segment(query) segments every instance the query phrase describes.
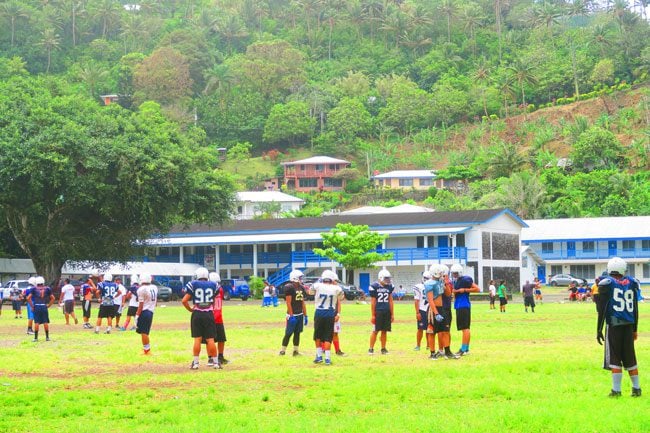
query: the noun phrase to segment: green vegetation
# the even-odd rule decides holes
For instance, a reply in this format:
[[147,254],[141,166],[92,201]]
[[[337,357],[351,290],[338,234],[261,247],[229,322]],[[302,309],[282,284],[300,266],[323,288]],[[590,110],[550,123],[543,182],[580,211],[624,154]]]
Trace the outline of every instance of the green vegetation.
[[[471,355],[456,361],[429,361],[425,351],[414,352],[415,324],[412,302],[396,302],[393,329],[388,338],[389,355],[367,356],[370,314],[368,305],[343,302],[341,344],[346,357],[335,357],[333,367],[312,364],[314,349],[311,341],[313,304],[308,305],[310,323],[302,337],[300,357],[278,356],[285,320],[284,308],[261,309],[257,302],[226,301],[224,309],[227,337],[225,356],[231,361],[222,371],[207,369],[204,348],[199,371],[190,371],[191,349],[189,314],[177,304],[156,308],[151,336],[153,356],[143,357],[139,335],[131,332],[96,335],[77,326],[65,326],[61,312],[51,308],[51,342],[32,343],[25,333],[25,320],[14,320],[6,306],[0,319],[2,407],[0,430],[7,433],[35,431],[49,433],[68,431],[95,433],[110,424],[112,431],[171,433],[204,431],[223,432],[262,432],[315,431],[326,425],[331,432],[444,432],[477,431],[488,433],[532,432],[569,433],[587,431],[597,433],[619,432],[640,433],[650,430],[646,396],[636,400],[629,397],[629,378],[623,377],[623,397],[617,400],[606,398],[611,386],[610,373],[602,369],[603,349],[595,341],[595,311],[592,303],[539,304],[534,315],[524,313],[520,298],[515,297],[504,314],[488,310],[488,304],[473,302]],[[648,303],[640,305],[640,323],[637,350],[643,388],[648,381],[643,369],[650,359]],[[460,333],[452,331],[452,350],[460,343]],[[429,407],[441,416],[425,416]]]

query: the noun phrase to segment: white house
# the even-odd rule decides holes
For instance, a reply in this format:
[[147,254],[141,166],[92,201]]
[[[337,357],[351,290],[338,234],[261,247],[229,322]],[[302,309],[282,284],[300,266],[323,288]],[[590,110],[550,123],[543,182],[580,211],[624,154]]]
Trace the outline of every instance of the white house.
[[260,215],[268,209],[268,205],[273,203],[277,204],[277,210],[274,216],[279,216],[281,213],[300,210],[301,206],[304,204],[304,200],[294,196],[277,191],[270,191],[245,191],[236,193],[236,204],[237,210],[234,219],[252,219],[256,216]]

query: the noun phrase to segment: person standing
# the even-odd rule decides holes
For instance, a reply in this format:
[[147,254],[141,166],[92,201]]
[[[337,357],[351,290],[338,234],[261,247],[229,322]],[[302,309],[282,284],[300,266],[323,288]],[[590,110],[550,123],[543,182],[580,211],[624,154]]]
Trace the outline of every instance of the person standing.
[[39,326],[43,324],[46,336],[46,341],[50,341],[49,334],[49,312],[48,310],[55,300],[50,287],[45,285],[44,278],[40,276],[35,278],[36,287],[31,290],[27,298],[27,301],[30,305],[34,313],[34,342],[38,341]]
[[15,286],[10,291],[9,297],[12,303],[12,308],[14,312],[16,319],[22,318],[22,309],[23,295],[22,291],[19,287]]
[[[431,273],[425,270],[422,274],[422,281],[413,287],[414,305],[416,317],[417,330],[416,335],[416,345],[413,349],[419,352],[424,332],[427,330],[428,322],[428,300],[424,293],[424,283],[431,279]],[[429,338],[429,334],[427,334],[427,346],[430,347],[428,342]],[[434,334],[430,334],[432,338]]]
[[26,301],[28,296],[35,287],[35,283],[36,279],[35,277],[31,277],[27,280],[29,285],[25,291],[22,295],[21,302],[24,300],[26,305],[27,313],[27,335],[34,335],[33,326],[34,317],[33,313],[33,309],[29,302]]
[[[433,264],[430,268],[431,279],[424,282],[424,294],[427,298],[428,305],[427,332],[430,354],[430,359],[437,360],[446,357],[443,348],[448,347],[447,339],[444,333],[449,334],[449,327],[450,319],[445,317],[445,310],[443,307],[443,296],[446,290],[450,293],[450,289],[446,283],[444,277],[445,271],[442,264]],[[440,352],[436,352],[435,347],[435,342],[436,334],[438,334]]]
[[138,307],[135,315],[136,329],[136,333],[140,334],[144,355],[150,355],[151,351],[150,340],[149,336],[151,329],[154,312],[157,301],[158,290],[156,285],[152,284],[152,276],[146,272],[140,275],[140,284],[137,291]]
[[[125,302],[129,301],[128,302],[127,317],[123,327],[119,328],[120,330],[125,331],[128,329],[132,318],[134,317],[137,311],[139,304],[137,297],[137,291],[139,287],[139,278],[137,274],[132,275],[130,280],[131,284],[125,296]],[[130,329],[133,330],[136,328],[135,325]]]
[[120,277],[116,277],[114,282],[118,285],[118,290],[114,298],[115,308],[115,328],[120,330],[120,322],[123,308],[127,291],[126,287],[122,284],[122,280]]
[[78,320],[76,317],[74,310],[75,302],[74,297],[75,287],[70,283],[70,279],[66,278],[63,285],[59,299],[59,303],[64,305],[63,306],[66,325],[70,324],[69,320],[71,315],[73,319],[75,324],[78,324]]
[[469,355],[471,315],[471,310],[470,293],[475,293],[480,291],[479,287],[476,285],[471,277],[467,275],[461,275],[463,268],[461,264],[454,264],[451,268],[452,277],[454,278],[454,286],[453,290],[454,298],[454,308],[456,311],[456,320],[457,330],[462,332],[462,340],[461,347],[456,355],[461,356],[465,356]]
[[92,277],[89,277],[85,283],[81,287],[81,293],[83,298],[82,307],[83,324],[83,328],[88,329],[92,329],[92,325],[90,323],[92,300],[97,289]]
[[[224,292],[223,288],[220,284],[221,281],[220,276],[217,272],[209,272],[209,281],[214,282],[217,286],[218,294],[215,296],[213,313],[216,329],[215,338],[215,342],[217,349],[217,358],[218,364],[222,366],[228,364],[229,361],[224,357],[225,344],[227,340],[225,330],[223,315],[223,310]],[[214,363],[211,365],[208,358],[208,366],[213,366],[214,368]]]
[[490,280],[489,283],[489,289],[488,287],[489,293],[489,300],[490,310],[495,309],[496,289],[494,280]]
[[528,312],[528,307],[530,307],[532,312],[535,313],[535,302],[534,295],[535,285],[527,280],[526,279],[526,283],[522,287],[522,291],[524,299],[525,311]]
[[534,290],[535,300],[538,301],[543,304],[543,300],[542,289],[541,291],[542,284],[539,278],[535,277],[534,280],[534,285],[535,289]]
[[270,307],[271,303],[272,294],[271,291],[271,285],[267,282],[269,281],[264,281],[265,287],[264,285],[263,292],[263,298],[262,307]]
[[[199,368],[199,362],[202,340],[205,339],[208,355],[214,368],[221,368],[221,365],[215,360],[217,353],[215,342],[216,333],[216,329],[213,311],[214,307],[215,298],[218,294],[216,283],[209,281],[209,271],[203,267],[199,267],[195,273],[195,279],[187,283],[185,287],[185,294],[182,300],[183,307],[191,313],[191,335],[193,339],[193,360],[189,368],[195,370]],[[192,307],[188,304],[192,301]]]
[[461,356],[453,353],[452,353],[450,348],[451,342],[451,334],[450,330],[453,317],[452,310],[453,291],[455,280],[450,279],[449,274],[449,268],[443,264],[439,264],[438,267],[440,275],[440,279],[444,287],[443,292],[441,295],[442,302],[442,306],[438,309],[440,313],[444,318],[444,321],[441,323],[436,331],[438,337],[439,349],[439,356],[448,359],[457,359]]
[[113,280],[113,275],[110,273],[104,273],[103,280],[98,283],[96,291],[101,303],[99,309],[95,330],[95,334],[99,334],[100,329],[103,317],[107,319],[107,326],[105,334],[111,334],[112,321],[115,316],[116,310],[114,299],[118,292],[118,286]]
[[387,338],[387,332],[391,331],[394,318],[394,307],[392,293],[394,289],[390,272],[384,268],[378,272],[378,280],[369,286],[369,293],[371,297],[371,322],[374,326],[370,338],[368,354],[374,354],[374,348],[378,334],[380,333],[381,355],[389,354],[386,348]]
[[[598,303],[597,342],[602,345],[605,341],[605,356],[603,368],[612,372],[612,387],[609,397],[621,397],[622,368],[627,370],[632,383],[632,397],[641,397],[641,392],[638,368],[634,344],[638,336],[638,321],[639,317],[638,304],[640,284],[635,278],[625,276],[627,264],[624,260],[618,257],[613,257],[607,264],[608,277],[602,278],[598,286]],[[605,336],[603,336],[603,324],[606,324]]]
[[278,307],[279,304],[278,299],[278,292],[276,287],[274,286],[276,285],[271,284],[270,286],[271,300],[273,304],[274,307]]
[[290,283],[285,286],[286,318],[285,333],[281,345],[281,349],[278,355],[285,355],[289,343],[289,339],[293,336],[293,356],[299,356],[300,337],[302,332],[308,321],[305,299],[306,299],[306,291],[302,283],[303,275],[301,271],[296,269],[292,271],[289,276]]
[[497,290],[497,296],[499,297],[500,305],[500,312],[504,313],[506,312],[507,298],[507,291],[505,283],[506,283],[505,280],[500,280],[500,284]]
[[313,287],[315,292],[314,332],[313,337],[316,348],[316,356],[313,362],[318,364],[323,362],[323,354],[325,359],[325,365],[331,365],[331,344],[333,337],[334,323],[340,320],[341,304],[344,295],[342,289],[337,283],[338,277],[334,271],[330,270],[325,270],[322,274],[321,278],[322,282],[315,283]]

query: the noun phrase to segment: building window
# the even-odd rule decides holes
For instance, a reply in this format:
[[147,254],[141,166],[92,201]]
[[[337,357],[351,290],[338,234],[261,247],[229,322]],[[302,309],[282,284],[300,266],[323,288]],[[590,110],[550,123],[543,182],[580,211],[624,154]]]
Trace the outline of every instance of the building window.
[[305,165],[300,165],[300,170],[303,171],[305,170]]
[[644,263],[643,266],[643,278],[645,279],[649,279],[650,277],[650,264],[648,263]]
[[575,277],[587,279],[595,279],[595,265],[570,265],[570,274]]
[[419,181],[419,185],[422,186],[432,186],[433,184],[433,179],[429,178],[420,178]]
[[417,236],[416,239],[416,248],[424,248],[424,236]]
[[623,240],[622,243],[622,247],[624,251],[634,251],[634,250],[636,246],[636,241],[634,240]]
[[240,216],[243,212],[243,206],[238,206],[237,208],[237,212]]
[[315,171],[319,172],[324,170],[324,165],[322,164],[316,164],[315,167]]
[[299,187],[304,188],[316,188],[317,186],[317,179],[315,178],[300,178],[299,180],[298,178],[299,183]]
[[583,241],[583,252],[594,252],[595,248],[595,244],[594,241]]
[[635,278],[636,277],[635,273],[636,269],[636,265],[633,263],[629,264],[626,272],[627,276]]
[[383,179],[376,179],[377,181],[377,185],[379,186],[383,186]]
[[412,187],[413,185],[413,179],[399,179],[399,186],[402,187]]
[[325,178],[324,181],[324,186],[327,187],[342,187],[343,184],[342,179],[329,178]]
[[650,240],[642,240],[642,250],[645,251],[650,251]]
[[563,272],[562,265],[551,265],[551,275],[553,275],[562,274]]
[[542,253],[553,253],[553,243],[551,242],[542,242]]
[[329,164],[329,170],[334,171],[338,170],[337,169],[337,165],[335,164]]

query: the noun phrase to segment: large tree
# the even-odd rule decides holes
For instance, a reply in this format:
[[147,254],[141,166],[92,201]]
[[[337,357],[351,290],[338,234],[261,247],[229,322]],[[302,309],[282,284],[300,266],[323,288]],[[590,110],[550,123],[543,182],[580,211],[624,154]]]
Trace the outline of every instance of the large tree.
[[[346,270],[351,271],[358,269],[364,269],[374,267],[375,262],[392,259],[393,253],[380,253],[376,251],[377,246],[381,244],[388,235],[382,235],[376,232],[370,231],[368,225],[356,225],[349,223],[339,223],[327,233],[321,233],[324,248],[313,248],[314,253],[328,258],[341,264]],[[347,272],[348,282],[351,283],[353,276],[352,272]]]
[[104,108],[84,95],[71,93],[66,84],[49,79],[37,79],[14,77],[0,84],[0,217],[25,253],[32,259],[37,272],[50,281],[57,281],[65,261],[124,261],[134,254],[142,240],[167,231],[175,224],[196,222],[213,223],[227,219],[233,204],[231,179],[216,169],[215,153],[200,145],[200,134],[192,133],[192,139],[163,117],[157,104],[149,102],[142,105],[139,112],[133,113],[113,104]]

